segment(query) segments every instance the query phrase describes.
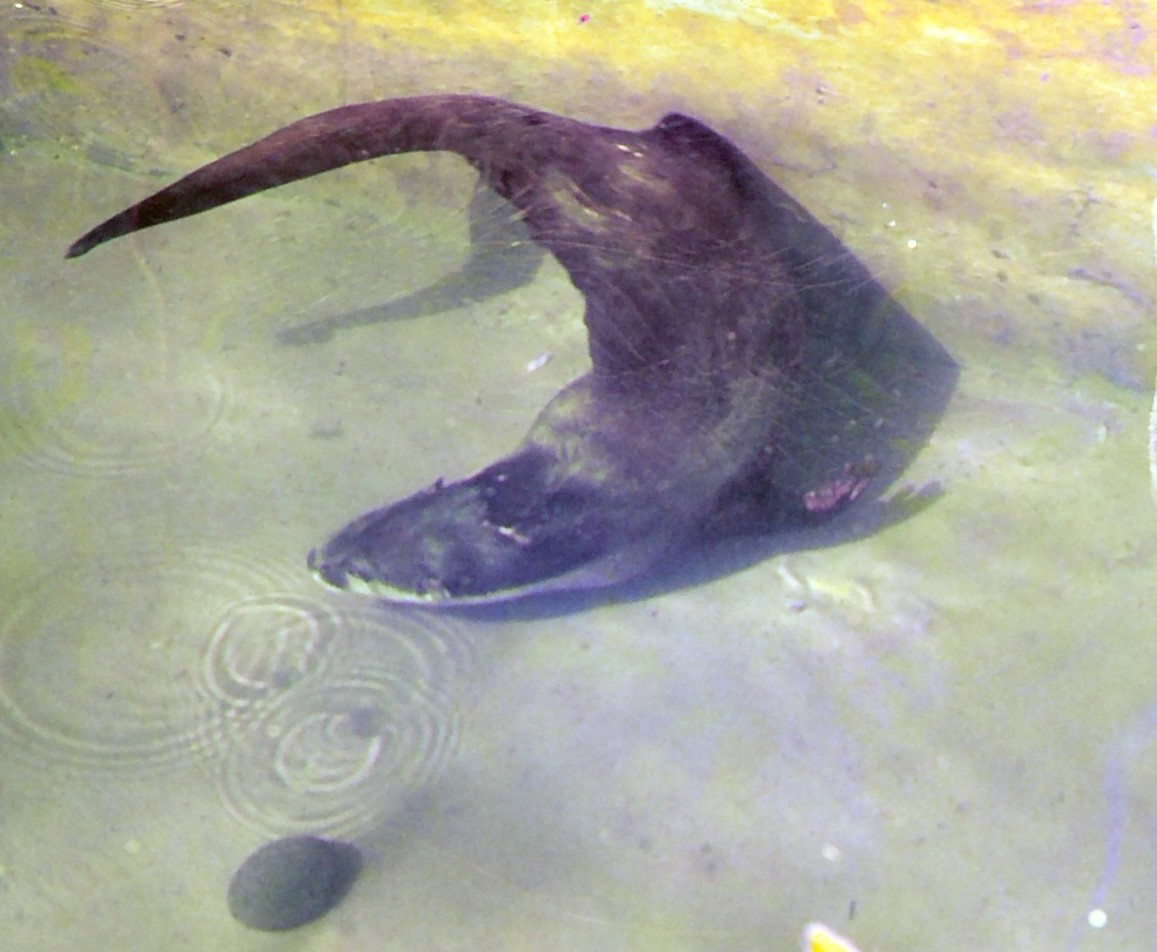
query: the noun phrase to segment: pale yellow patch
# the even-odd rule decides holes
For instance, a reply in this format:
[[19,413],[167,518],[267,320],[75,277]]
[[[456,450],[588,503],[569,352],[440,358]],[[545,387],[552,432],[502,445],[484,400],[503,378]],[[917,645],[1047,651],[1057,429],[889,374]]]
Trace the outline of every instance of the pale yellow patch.
[[804,928],[803,939],[803,952],[859,952],[858,948],[848,939],[840,935],[821,923],[810,923]]

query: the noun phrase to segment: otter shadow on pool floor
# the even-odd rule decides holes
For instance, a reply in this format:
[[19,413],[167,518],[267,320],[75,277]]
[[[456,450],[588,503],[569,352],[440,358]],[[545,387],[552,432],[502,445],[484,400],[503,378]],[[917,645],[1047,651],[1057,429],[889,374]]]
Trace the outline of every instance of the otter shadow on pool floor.
[[340,331],[374,324],[416,319],[449,311],[515,290],[532,282],[545,256],[545,249],[533,240],[515,207],[480,185],[475,188],[468,209],[470,256],[461,268],[445,276],[433,285],[377,305],[348,311],[284,328],[277,335],[278,342],[291,347],[325,343]]

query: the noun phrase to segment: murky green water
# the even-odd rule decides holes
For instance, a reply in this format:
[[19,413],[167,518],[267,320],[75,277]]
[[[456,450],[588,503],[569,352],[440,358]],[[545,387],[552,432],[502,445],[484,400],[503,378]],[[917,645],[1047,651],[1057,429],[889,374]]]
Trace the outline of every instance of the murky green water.
[[[1020,35],[923,22],[919,10],[840,6],[832,22],[785,10],[756,19],[639,5],[591,6],[583,56],[569,38],[578,21],[508,7],[484,16],[461,4],[441,23],[460,43],[438,46],[430,13],[336,6],[322,15],[285,5],[77,3],[0,11],[0,369],[0,520],[4,533],[0,635],[0,931],[5,949],[696,950],[794,950],[805,922],[823,920],[867,950],[1145,949],[1153,928],[1157,670],[1151,624],[1157,526],[1146,453],[1157,276],[1150,211],[1154,175],[1136,111],[1152,99],[1148,12],[1071,48],[1065,11],[1043,12]],[[523,282],[511,257],[508,292],[427,308],[381,307],[437,282],[466,261],[471,173],[448,156],[400,158],[353,168],[122,241],[66,264],[67,244],[98,221],[193,167],[301,115],[347,101],[430,91],[486,91],[587,118],[642,127],[675,106],[719,127],[847,241],[963,366],[953,404],[901,483],[942,489],[932,506],[867,538],[805,551],[691,553],[667,577],[619,599],[582,599],[469,616],[405,613],[323,591],[307,576],[304,553],[355,514],[493,460],[516,444],[540,406],[587,365],[579,297],[553,259]],[[367,866],[345,903],[318,924],[280,938],[249,931],[230,918],[224,892],[240,861],[268,839],[307,830],[356,841]],[[655,67],[666,39],[692,49],[683,78]],[[746,61],[756,40],[769,44],[767,72],[732,75]]]

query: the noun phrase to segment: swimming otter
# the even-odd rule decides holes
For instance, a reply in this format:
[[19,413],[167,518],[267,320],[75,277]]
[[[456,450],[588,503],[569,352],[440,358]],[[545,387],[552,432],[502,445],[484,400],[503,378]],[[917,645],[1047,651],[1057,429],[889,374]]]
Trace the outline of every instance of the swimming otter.
[[[592,370],[551,399],[516,452],[463,481],[442,484],[360,517],[309,556],[309,565],[327,584],[400,600],[442,604],[492,601],[542,591],[610,584],[638,575],[675,547],[718,526],[787,523],[833,513],[862,492],[871,474],[870,454],[843,444],[819,465],[803,462],[809,439],[836,441],[851,413],[837,410],[832,420],[802,416],[810,391],[833,388],[832,380],[875,346],[884,292],[828,231],[766,177],[731,143],[694,118],[670,113],[651,129],[632,131],[595,126],[491,97],[436,94],[346,106],[306,118],[194,172],[94,228],[68,248],[70,259],[122,234],[194,214],[273,187],[373,157],[415,151],[453,151],[468,160],[488,186],[518,208],[533,238],[554,254],[584,297]],[[863,404],[861,391],[844,402]]]

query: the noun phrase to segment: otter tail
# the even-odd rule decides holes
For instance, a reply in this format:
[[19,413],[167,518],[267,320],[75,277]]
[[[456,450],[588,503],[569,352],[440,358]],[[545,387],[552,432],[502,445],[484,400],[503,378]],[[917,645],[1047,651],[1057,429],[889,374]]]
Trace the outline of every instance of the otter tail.
[[432,95],[348,105],[302,119],[262,139],[202,167],[93,228],[70,246],[65,257],[73,259],[112,239],[139,230],[200,213],[262,191],[375,157],[417,151],[449,151],[458,153],[479,168],[486,168],[490,159],[514,145],[508,137],[504,149],[502,131],[568,121],[495,98],[463,95]]

